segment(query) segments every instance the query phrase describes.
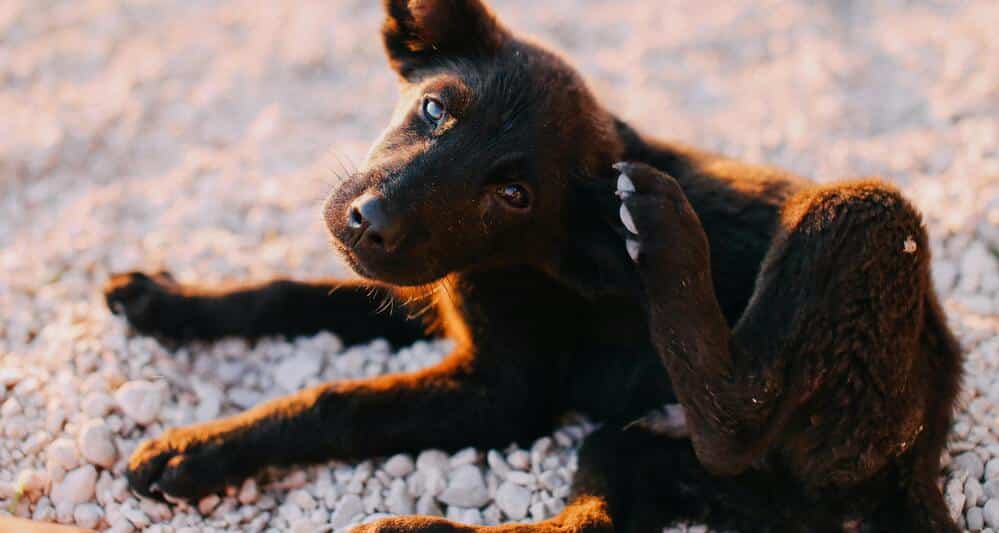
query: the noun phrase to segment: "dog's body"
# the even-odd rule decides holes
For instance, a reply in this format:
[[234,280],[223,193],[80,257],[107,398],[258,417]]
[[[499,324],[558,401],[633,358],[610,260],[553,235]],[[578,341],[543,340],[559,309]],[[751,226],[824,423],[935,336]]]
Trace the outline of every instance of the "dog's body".
[[[362,457],[435,447],[500,446],[545,434],[561,413],[576,409],[605,424],[583,446],[572,502],[560,516],[540,524],[477,528],[430,518],[398,518],[363,526],[364,531],[648,532],[685,518],[746,531],[956,531],[935,482],[958,385],[961,357],[929,283],[929,249],[919,215],[896,190],[875,180],[820,187],[795,176],[644,138],[598,105],[570,66],[541,47],[514,38],[477,0],[386,0],[385,42],[392,65],[401,76],[403,97],[391,125],[360,171],[335,190],[324,211],[336,244],[356,271],[379,282],[281,282],[220,292],[180,286],[166,276],[119,275],[107,287],[107,300],[141,331],[179,339],[307,333],[330,327],[352,343],[382,337],[399,346],[438,333],[454,338],[457,348],[441,364],[417,373],[324,385],[217,422],[176,429],[141,445],[129,462],[129,480],[139,493],[197,497],[270,465]],[[673,439],[632,421],[675,401],[684,406],[690,439]],[[395,311],[378,313],[384,298],[397,300]]]

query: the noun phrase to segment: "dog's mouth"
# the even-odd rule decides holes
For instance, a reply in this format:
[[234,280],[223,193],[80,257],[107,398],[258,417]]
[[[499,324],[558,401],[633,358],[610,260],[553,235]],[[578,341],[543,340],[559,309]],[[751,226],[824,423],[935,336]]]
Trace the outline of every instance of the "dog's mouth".
[[358,249],[355,242],[351,242],[349,236],[340,237],[331,229],[331,247],[357,275],[370,280],[400,286],[421,286],[434,283],[447,275],[446,271],[439,272],[438,263],[425,256],[433,254],[416,253],[408,249],[397,250],[391,253],[370,253],[370,250]]

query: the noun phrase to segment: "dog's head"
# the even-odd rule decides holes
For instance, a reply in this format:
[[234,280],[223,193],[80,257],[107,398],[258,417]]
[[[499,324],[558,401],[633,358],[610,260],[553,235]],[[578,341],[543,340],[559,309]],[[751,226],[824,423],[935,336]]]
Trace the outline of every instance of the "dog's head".
[[613,121],[598,105],[577,72],[551,52],[513,36],[479,0],[383,0],[386,13],[382,34],[390,64],[400,77],[400,96],[389,126],[377,140],[360,169],[337,187],[325,204],[324,215],[337,247],[355,270],[363,276],[398,285],[427,284],[455,271],[549,261],[562,244],[571,179],[611,165]]

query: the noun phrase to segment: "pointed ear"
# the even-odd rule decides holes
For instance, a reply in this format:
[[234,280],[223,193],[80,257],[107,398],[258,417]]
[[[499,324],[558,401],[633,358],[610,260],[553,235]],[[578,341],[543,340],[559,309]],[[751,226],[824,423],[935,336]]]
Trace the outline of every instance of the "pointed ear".
[[480,0],[382,0],[387,15],[382,28],[383,41],[392,67],[404,78],[411,79],[417,71],[432,65],[438,61],[459,57],[482,57],[495,53],[509,36],[508,32],[501,26],[492,13]]

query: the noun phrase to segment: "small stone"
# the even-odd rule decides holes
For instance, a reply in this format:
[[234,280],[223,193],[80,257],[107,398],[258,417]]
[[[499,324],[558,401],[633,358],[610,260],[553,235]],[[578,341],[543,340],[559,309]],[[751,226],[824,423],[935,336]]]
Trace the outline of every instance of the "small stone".
[[507,462],[512,468],[519,470],[527,470],[530,466],[530,455],[526,452],[522,450],[516,450],[508,455]]
[[438,496],[439,500],[449,505],[470,508],[475,508],[485,505],[489,500],[489,494],[480,470],[474,465],[465,465],[454,470],[447,488]]
[[363,503],[359,497],[353,494],[347,494],[338,502],[335,510],[330,518],[329,525],[334,529],[340,529],[352,523],[353,519],[364,511]]
[[33,495],[42,493],[49,484],[49,479],[45,472],[37,470],[27,469],[20,472],[17,478],[16,485],[16,490],[21,493],[27,495]]
[[448,507],[446,517],[450,520],[465,524],[478,525],[482,524],[482,517],[481,513],[478,509],[470,508],[465,508],[456,506]]
[[404,477],[410,474],[414,469],[414,462],[407,454],[397,454],[388,459],[383,466],[384,471],[394,478]]
[[262,399],[262,395],[259,393],[250,389],[238,387],[229,390],[227,396],[229,401],[241,409],[248,409],[259,403]]
[[149,518],[144,512],[138,509],[128,507],[123,510],[122,513],[129,522],[136,528],[140,530],[143,530],[151,524],[151,520]]
[[548,517],[546,508],[542,502],[538,502],[530,505],[530,513],[532,520],[537,521],[543,521]]
[[503,479],[511,469],[501,454],[495,450],[489,450],[487,453],[487,462],[491,470]]
[[8,418],[21,413],[22,412],[22,408],[19,402],[14,398],[9,398],[0,407],[0,413],[4,418]]
[[543,488],[550,490],[554,490],[566,483],[558,474],[557,472],[551,471],[546,471],[539,476],[538,481]]
[[999,499],[999,479],[993,479],[986,482],[983,486],[985,497],[985,499]]
[[986,463],[985,470],[985,480],[999,479],[999,458],[992,458]]
[[77,525],[84,528],[93,529],[97,527],[103,515],[101,508],[95,504],[89,503],[84,503],[76,506],[73,513],[74,521]]
[[195,410],[195,418],[199,421],[207,421],[217,418],[221,410],[222,398],[222,391],[216,386],[211,384],[198,381],[193,381],[192,387],[197,395],[199,400],[198,406]]
[[256,502],[259,496],[259,492],[256,481],[252,478],[248,478],[241,485],[237,498],[240,503],[244,505],[250,505]]
[[417,458],[416,464],[417,470],[426,470],[435,469],[443,472],[447,470],[449,466],[449,458],[447,454],[439,450],[427,450],[420,453]]
[[993,528],[999,527],[999,499],[990,499],[985,505],[983,509],[984,520],[987,525]]
[[20,417],[15,417],[6,421],[4,425],[4,434],[9,438],[13,440],[21,440],[27,433],[27,427],[22,418]]
[[537,480],[534,475],[526,472],[518,471],[511,471],[506,475],[506,480],[516,484],[528,487],[534,486]]
[[965,504],[966,498],[963,493],[957,492],[948,492],[943,495],[951,515],[955,520],[962,515]]
[[392,483],[385,501],[386,506],[389,512],[398,515],[408,515],[413,513],[413,499],[408,493],[406,483],[401,479],[395,479]]
[[984,525],[984,516],[983,509],[979,507],[972,507],[967,512],[965,516],[966,526],[969,531],[979,531],[983,529]]
[[416,506],[416,513],[420,515],[429,516],[444,516],[444,515],[432,494],[425,494],[418,499]]
[[308,378],[314,377],[319,373],[321,365],[321,358],[316,354],[301,354],[282,361],[274,371],[274,379],[277,384],[282,387],[285,391],[292,392],[296,391],[303,386]]
[[287,501],[301,509],[310,511],[316,508],[316,503],[313,497],[308,491],[301,489],[297,489],[292,491],[288,494]]
[[531,493],[528,489],[510,482],[503,482],[496,491],[495,501],[496,505],[512,520],[521,520],[526,518],[531,499]]
[[983,475],[985,466],[980,456],[972,450],[961,454],[954,458],[953,463],[954,469],[965,470],[970,478],[980,479]]
[[208,515],[217,507],[221,500],[219,496],[215,494],[211,494],[202,498],[198,503],[197,506],[198,511],[203,515]]
[[114,400],[107,394],[99,392],[94,392],[86,395],[83,400],[82,405],[84,413],[88,416],[96,418],[103,417],[110,411],[114,404]]
[[147,425],[155,421],[159,414],[163,400],[160,388],[152,383],[144,381],[131,381],[124,384],[115,392],[114,396],[121,410],[131,419],[141,425]]
[[484,525],[488,525],[491,526],[500,524],[502,518],[502,514],[499,508],[494,504],[486,507],[482,512]]
[[975,507],[985,503],[984,490],[981,484],[977,479],[969,477],[965,482],[964,491],[967,500],[966,503],[966,508]]
[[108,468],[112,467],[117,458],[117,453],[110,428],[101,420],[93,419],[85,422],[80,431],[78,442],[80,452],[84,459],[96,465]]
[[462,450],[453,455],[449,460],[449,465],[451,468],[455,468],[466,465],[474,464],[478,458],[478,452],[473,446]]
[[74,505],[90,501],[94,497],[97,478],[96,468],[92,465],[88,464],[71,471],[67,472],[63,480],[52,487],[50,498],[57,507],[61,504],[67,504]]
[[112,497],[118,502],[122,502],[129,496],[127,480],[123,478],[112,480],[111,489]]

